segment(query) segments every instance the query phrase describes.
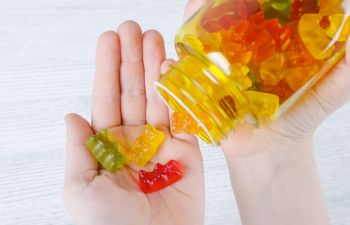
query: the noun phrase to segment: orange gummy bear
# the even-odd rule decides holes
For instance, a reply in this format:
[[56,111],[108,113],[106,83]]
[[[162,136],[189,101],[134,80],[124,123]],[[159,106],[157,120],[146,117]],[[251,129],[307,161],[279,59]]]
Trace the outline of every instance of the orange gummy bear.
[[171,123],[171,131],[174,133],[181,133],[194,134],[198,132],[199,127],[197,123],[189,114],[180,112],[175,112],[172,114]]

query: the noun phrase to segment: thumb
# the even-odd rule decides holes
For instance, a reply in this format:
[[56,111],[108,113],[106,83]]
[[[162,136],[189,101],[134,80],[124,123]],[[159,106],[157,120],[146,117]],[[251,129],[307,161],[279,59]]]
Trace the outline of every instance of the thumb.
[[67,129],[67,155],[66,166],[65,181],[65,185],[69,185],[73,183],[87,183],[91,181],[97,174],[98,168],[98,164],[97,162],[86,148],[85,144],[89,137],[93,135],[92,129],[89,123],[84,119],[78,115],[74,114],[70,114],[65,116],[65,120]]

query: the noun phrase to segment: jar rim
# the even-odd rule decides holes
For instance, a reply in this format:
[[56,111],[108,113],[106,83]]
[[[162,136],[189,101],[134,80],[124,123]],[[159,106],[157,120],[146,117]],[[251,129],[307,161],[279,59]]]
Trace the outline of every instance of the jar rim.
[[205,126],[195,115],[179,98],[164,85],[160,82],[159,81],[155,81],[153,85],[153,86],[160,97],[165,104],[170,108],[171,108],[167,101],[165,100],[163,96],[158,90],[159,89],[160,89],[170,95],[185,111],[191,115],[191,116],[198,124],[209,138],[211,142],[211,144],[215,145],[216,143],[213,136],[211,135],[209,131]]

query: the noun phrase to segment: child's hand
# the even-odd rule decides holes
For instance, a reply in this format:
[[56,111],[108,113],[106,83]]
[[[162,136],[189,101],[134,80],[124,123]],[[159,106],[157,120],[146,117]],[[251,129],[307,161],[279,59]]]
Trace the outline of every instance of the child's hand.
[[[253,225],[258,224],[294,224],[323,225],[329,223],[322,196],[319,180],[312,149],[314,132],[317,128],[327,117],[350,99],[350,39],[347,44],[347,55],[331,72],[306,94],[295,105],[270,127],[260,129],[256,129],[247,125],[242,125],[224,141],[222,145],[228,164],[232,182],[243,224]],[[190,0],[185,11],[185,17],[189,17],[200,7],[210,0]]]
[[234,190],[243,220],[248,224],[311,224],[324,225],[329,223],[322,196],[318,174],[313,153],[313,135],[318,126],[333,112],[339,108],[350,99],[350,41],[348,41],[347,56],[324,78],[310,91],[305,95],[286,113],[269,127],[261,129],[255,129],[246,125],[238,127],[235,133],[231,133],[226,141],[222,145],[229,167]]
[[[194,137],[186,135],[182,136],[171,135],[169,131],[169,113],[166,107],[158,97],[153,88],[153,83],[158,77],[161,71],[166,70],[170,62],[165,60],[165,51],[162,37],[157,31],[148,31],[143,34],[139,26],[131,21],[121,24],[117,33],[112,31],[102,34],[97,44],[96,69],[96,75],[94,85],[92,119],[92,126],[85,120],[77,115],[69,115],[65,118],[67,126],[67,158],[64,193],[65,204],[78,224],[105,225],[113,224],[124,225],[135,224],[139,225],[160,224],[200,225],[204,223],[204,188],[203,165],[199,147]],[[155,163],[159,162],[163,164],[172,159],[178,160],[184,167],[184,175],[182,179],[173,185],[154,193],[146,195],[141,191],[138,185],[138,171],[128,166],[113,174],[101,169],[96,161],[84,146],[90,136],[104,128],[120,127],[125,125],[132,126],[142,126],[147,123],[152,124],[166,133],[167,137],[156,156],[148,166],[147,170],[152,170]]]

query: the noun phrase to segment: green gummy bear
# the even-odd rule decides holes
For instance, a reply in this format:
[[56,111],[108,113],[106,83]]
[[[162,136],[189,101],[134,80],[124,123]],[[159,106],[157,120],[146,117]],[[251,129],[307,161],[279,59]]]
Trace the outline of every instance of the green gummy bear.
[[87,147],[99,163],[101,163],[105,169],[112,173],[123,167],[124,167],[126,160],[124,156],[118,151],[119,146],[118,143],[111,142],[108,138],[108,131],[106,130],[102,130],[102,131],[95,135],[89,138],[86,144]]
[[270,6],[274,9],[281,12],[288,12],[289,8],[290,10],[291,5],[291,1],[289,0],[270,0]]
[[290,0],[271,0],[269,1],[268,1],[263,4],[264,14],[265,19],[271,19],[276,18],[279,20],[281,24],[284,24],[291,21],[291,13],[292,11],[291,4]]

